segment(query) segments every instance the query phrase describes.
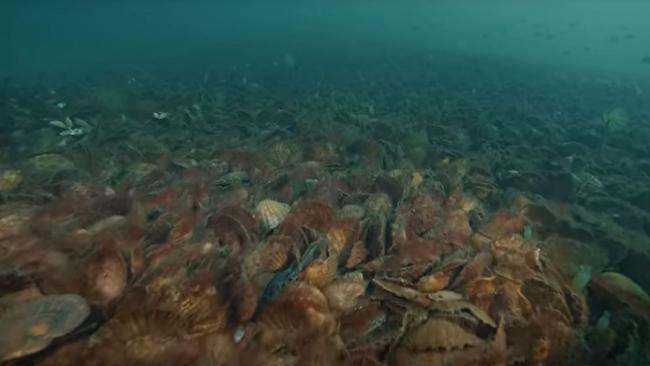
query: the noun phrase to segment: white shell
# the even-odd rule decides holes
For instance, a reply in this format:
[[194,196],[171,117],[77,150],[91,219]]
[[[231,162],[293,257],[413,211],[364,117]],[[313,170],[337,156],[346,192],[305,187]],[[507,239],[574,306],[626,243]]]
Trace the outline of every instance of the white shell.
[[266,199],[259,202],[255,210],[257,215],[265,229],[271,230],[280,225],[291,209],[289,205],[284,203],[268,199]]

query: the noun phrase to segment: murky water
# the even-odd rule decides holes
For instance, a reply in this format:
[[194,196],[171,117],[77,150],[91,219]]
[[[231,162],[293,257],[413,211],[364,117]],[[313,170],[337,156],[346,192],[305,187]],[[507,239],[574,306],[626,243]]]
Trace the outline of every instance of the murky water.
[[644,365],[650,363],[650,281],[646,274],[650,257],[650,4],[640,1],[482,1],[343,1],[221,2],[213,1],[87,2],[62,0],[57,2],[7,1],[0,3],[0,284],[0,363],[11,365]]

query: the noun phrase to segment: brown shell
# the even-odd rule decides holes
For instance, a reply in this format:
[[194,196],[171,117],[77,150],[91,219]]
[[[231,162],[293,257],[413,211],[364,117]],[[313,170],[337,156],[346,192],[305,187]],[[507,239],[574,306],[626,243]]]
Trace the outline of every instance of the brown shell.
[[321,232],[326,233],[334,222],[336,217],[336,213],[334,209],[326,204],[315,200],[301,200],[294,208],[279,228],[279,232],[291,236],[296,235],[301,228],[304,227]]
[[482,276],[486,269],[490,267],[493,261],[493,258],[489,251],[482,251],[475,255],[470,262],[468,262],[453,282],[452,287],[463,286],[468,282],[474,279]]
[[299,276],[301,280],[318,288],[322,288],[326,285],[333,281],[336,276],[338,261],[338,255],[334,254],[324,259],[318,259],[310,263]]
[[247,211],[242,208],[236,207],[225,207],[208,220],[208,227],[212,229],[216,238],[224,244],[234,250],[239,250],[245,244],[251,241],[252,237],[257,225],[255,218]]
[[33,212],[33,208],[25,205],[9,204],[0,206],[0,240],[2,240],[20,235],[22,233],[27,230],[30,219]]
[[92,348],[92,359],[103,360],[120,361],[124,364],[152,365],[156,364],[187,363],[193,362],[198,356],[199,349],[196,341],[189,340],[186,336],[189,332],[187,324],[174,314],[158,310],[140,310],[135,312],[125,313],[119,313],[106,323],[97,333],[93,334],[89,340],[89,344]]
[[91,304],[100,305],[107,305],[114,300],[121,296],[126,286],[128,278],[128,272],[125,260],[121,254],[115,250],[105,250],[95,254],[86,265],[82,272],[84,275],[84,287],[83,292]]
[[335,146],[329,143],[307,143],[304,149],[304,154],[305,160],[311,160],[319,162],[331,162],[336,161],[338,154],[336,150]]
[[151,306],[157,309],[167,311],[176,315],[182,319],[187,325],[191,335],[201,335],[218,331],[222,331],[226,328],[227,322],[227,304],[221,303],[217,300],[216,290],[212,285],[209,277],[199,279],[195,279],[194,283],[186,284],[184,289],[169,288],[156,298]]
[[330,333],[334,331],[334,320],[331,316],[325,295],[315,287],[303,282],[295,282],[289,286],[275,299],[264,308],[257,321],[262,333],[262,342],[266,344],[272,344],[283,341],[283,338],[289,335],[294,336],[310,332],[317,329],[325,333]]
[[521,284],[507,280],[500,284],[495,297],[495,308],[498,314],[519,319],[525,318],[532,313],[533,309],[532,305],[528,299],[524,295],[521,288]]
[[344,340],[354,340],[370,333],[371,331],[385,323],[387,315],[386,311],[379,302],[373,301],[341,316],[340,321],[340,332]]
[[412,231],[417,235],[421,236],[438,224],[441,213],[441,208],[439,205],[430,194],[419,194],[412,198],[410,205],[408,208],[408,230]]
[[368,256],[369,253],[363,241],[357,241],[352,244],[351,248],[350,253],[346,261],[345,267],[349,269],[357,266],[364,262]]
[[201,350],[208,350],[201,355],[199,365],[210,366],[219,366],[240,365],[240,357],[239,350],[231,333],[229,332],[222,332],[207,336],[202,345]]
[[411,351],[416,352],[449,351],[454,350],[458,350],[479,345],[485,341],[475,335],[468,332],[458,325],[447,320],[432,318],[418,326],[407,334],[402,342],[402,346]]
[[471,303],[463,300],[451,301],[444,301],[434,302],[429,308],[432,313],[438,315],[448,317],[458,317],[473,323],[478,323],[479,325],[486,326],[496,329],[498,324],[483,310]]
[[349,218],[348,220],[338,220],[330,227],[326,234],[329,244],[330,252],[335,251],[333,252],[341,253],[350,245],[353,239],[357,236],[358,226],[358,222]]
[[15,304],[2,313],[0,317],[0,360],[5,361],[38,352],[48,346],[52,340],[70,332],[82,323],[90,313],[90,309],[86,301],[78,295],[72,294],[56,295],[41,297]]
[[291,252],[293,241],[290,237],[278,234],[269,237],[263,247],[259,250],[260,264],[260,270],[263,272],[271,272],[276,271],[285,266],[289,258],[289,253]]
[[416,286],[419,291],[426,292],[434,292],[442,290],[448,286],[450,282],[451,274],[450,272],[444,272],[440,271],[421,277],[417,282]]
[[328,301],[329,306],[332,310],[340,313],[344,313],[348,312],[356,307],[360,296],[364,294],[368,283],[361,278],[348,278],[338,279],[325,287],[323,292]]
[[426,295],[427,294],[422,293],[415,289],[405,286],[396,283],[391,281],[375,278],[372,281],[377,287],[386,292],[393,295],[398,297],[415,303],[424,306],[430,305],[431,301]]
[[479,228],[478,232],[492,240],[498,240],[505,237],[522,231],[527,222],[527,220],[521,215],[507,211],[501,211],[496,214],[485,224]]
[[448,212],[442,230],[444,237],[448,242],[460,246],[464,246],[469,240],[472,234],[472,230],[470,226],[468,214],[462,210],[454,210]]
[[258,298],[261,288],[251,279],[246,276],[240,276],[235,283],[233,287],[232,301],[236,315],[236,319],[240,322],[245,322],[250,320],[253,316],[258,306]]
[[489,311],[492,301],[493,301],[497,291],[497,276],[491,276],[489,277],[480,277],[468,282],[463,289],[463,293],[468,300],[479,307],[486,312]]
[[172,226],[168,236],[170,243],[179,243],[184,242],[191,239],[198,224],[201,220],[201,217],[198,212],[188,212],[177,219]]

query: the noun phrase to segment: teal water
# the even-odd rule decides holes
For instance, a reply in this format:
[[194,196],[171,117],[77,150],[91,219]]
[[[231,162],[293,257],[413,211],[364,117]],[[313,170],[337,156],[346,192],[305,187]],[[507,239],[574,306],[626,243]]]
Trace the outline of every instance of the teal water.
[[0,365],[109,365],[294,365],[298,366],[371,365],[586,365],[648,365],[650,361],[650,71],[650,2],[641,0],[485,1],[420,0],[142,1],[0,0]]
[[643,1],[549,1],[545,2],[497,1],[482,2],[426,1],[393,2],[389,1],[284,1],[278,2],[230,1],[119,1],[102,3],[64,0],[53,2],[27,1],[4,1],[0,6],[0,50],[3,56],[0,62],[0,75],[12,77],[80,77],[107,70],[161,69],[185,75],[212,69],[234,68],[252,73],[277,65],[285,67],[285,55],[290,54],[297,69],[318,79],[319,73],[364,71],[388,74],[398,72],[411,62],[456,62],[455,57],[484,57],[513,64],[548,65],[555,71],[598,71],[644,79],[650,75],[650,64],[643,58],[649,56],[650,32],[647,21],[650,5]]

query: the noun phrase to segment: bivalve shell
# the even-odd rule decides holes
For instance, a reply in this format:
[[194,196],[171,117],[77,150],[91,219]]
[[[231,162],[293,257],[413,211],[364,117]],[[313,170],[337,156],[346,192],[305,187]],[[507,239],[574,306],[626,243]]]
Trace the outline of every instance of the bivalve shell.
[[68,333],[73,330],[83,322],[90,313],[90,309],[86,301],[80,296],[72,294],[41,297],[16,304],[7,310],[0,318],[0,327],[2,331],[0,337],[0,360],[5,361],[38,352],[48,346],[52,340]]
[[285,218],[289,213],[291,208],[288,204],[268,199],[266,199],[259,202],[255,210],[258,217],[266,230],[271,230],[277,227]]

